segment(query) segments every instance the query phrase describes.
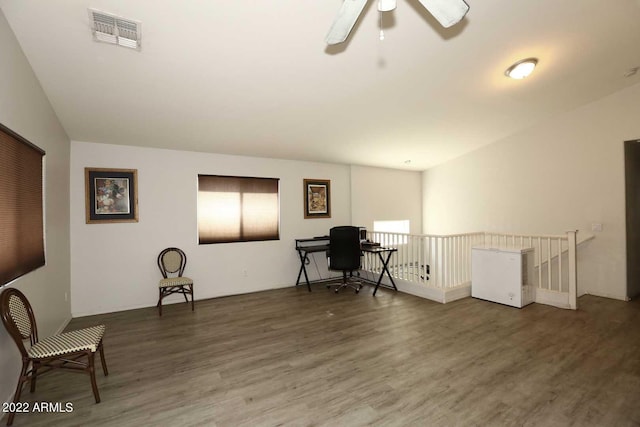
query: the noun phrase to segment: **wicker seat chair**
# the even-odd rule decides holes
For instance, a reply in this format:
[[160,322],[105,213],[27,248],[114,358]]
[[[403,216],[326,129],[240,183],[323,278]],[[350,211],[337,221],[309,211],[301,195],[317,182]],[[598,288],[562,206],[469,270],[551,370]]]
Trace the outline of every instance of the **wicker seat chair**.
[[[29,302],[22,292],[14,288],[7,288],[0,295],[0,314],[5,328],[18,347],[22,360],[22,368],[14,396],[13,403],[19,402],[24,383],[30,382],[30,393],[35,391],[37,378],[54,368],[62,368],[77,372],[83,372],[89,374],[95,402],[99,403],[100,399],[95,376],[95,353],[99,351],[104,376],[108,375],[103,346],[103,336],[105,332],[105,325],[100,325],[54,335],[39,341],[35,317]],[[15,413],[10,411],[7,423],[8,426],[12,425]],[[24,341],[29,340],[30,346],[27,350]]]
[[159,255],[157,260],[158,266],[163,276],[159,283],[159,299],[157,305],[159,311],[159,315],[162,316],[162,301],[166,296],[177,293],[182,294],[188,304],[187,295],[191,295],[191,304],[192,312],[194,309],[194,301],[193,280],[183,275],[187,260],[186,254],[180,248],[171,247],[163,250]]

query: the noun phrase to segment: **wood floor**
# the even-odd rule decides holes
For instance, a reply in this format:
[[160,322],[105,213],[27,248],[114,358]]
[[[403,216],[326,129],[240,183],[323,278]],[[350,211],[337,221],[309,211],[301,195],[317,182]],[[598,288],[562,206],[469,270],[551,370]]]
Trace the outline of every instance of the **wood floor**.
[[105,350],[110,376],[104,377],[99,369],[98,384],[103,403],[94,404],[88,377],[58,371],[39,380],[36,393],[22,395],[31,402],[72,402],[74,412],[17,414],[14,426],[382,426],[615,426],[640,425],[640,304],[586,296],[580,299],[577,313],[536,304],[521,310],[470,298],[444,305],[383,289],[373,298],[371,286],[356,295],[351,290],[337,295],[318,284],[311,293],[301,287],[196,302],[195,314],[187,304],[166,306],[161,319],[152,308],[74,319],[68,329],[106,323]]

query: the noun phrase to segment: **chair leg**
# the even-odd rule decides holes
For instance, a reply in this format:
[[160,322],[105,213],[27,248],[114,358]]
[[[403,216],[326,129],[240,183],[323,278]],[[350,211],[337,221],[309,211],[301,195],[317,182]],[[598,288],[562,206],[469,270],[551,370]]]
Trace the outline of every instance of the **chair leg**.
[[39,367],[39,363],[37,362],[32,362],[32,372],[31,376],[30,393],[31,393],[35,392],[36,386],[37,375],[37,371]]
[[159,288],[159,298],[157,306],[158,306],[159,310],[159,315],[162,316],[162,306],[163,292],[162,288]]
[[192,311],[194,311],[194,296],[193,285],[188,286],[190,287],[191,295],[192,299],[191,303],[192,307]]
[[[27,374],[29,363],[29,361],[23,359],[23,363],[18,383],[14,396],[13,402],[15,407],[18,402],[19,402],[23,385],[28,379]],[[13,422],[15,416],[15,412],[10,412],[8,418],[7,422],[7,426],[11,426]]]
[[92,387],[95,400],[96,403],[100,403],[100,399],[99,392],[97,386],[95,374],[95,354],[96,353],[92,352],[88,354],[88,365],[87,369],[89,372]]
[[[361,284],[357,285],[357,286],[352,283],[349,282],[349,278],[347,278],[347,271],[343,271],[342,283],[338,286],[335,289],[336,294],[337,293],[341,290],[347,287],[351,287],[356,291],[354,292],[359,293],[360,289],[363,288]],[[350,277],[353,277],[351,271],[350,273]]]
[[188,299],[186,289],[183,285],[181,288],[183,292],[182,292],[184,299],[185,297],[185,302],[189,303]]
[[336,293],[340,292],[339,291],[347,286],[347,272],[345,271],[343,271],[343,275],[342,282],[339,286],[336,287],[335,292]]
[[104,350],[102,341],[101,340],[99,347],[100,356],[103,372],[105,376],[108,376],[108,371],[104,354]]

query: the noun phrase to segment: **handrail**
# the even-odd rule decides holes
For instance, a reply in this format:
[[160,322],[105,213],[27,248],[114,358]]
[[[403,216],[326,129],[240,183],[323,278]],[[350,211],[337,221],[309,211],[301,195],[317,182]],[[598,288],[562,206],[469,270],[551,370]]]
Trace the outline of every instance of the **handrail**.
[[[585,243],[591,240],[595,240],[595,235],[588,235],[587,237],[581,240],[577,241],[576,242],[576,246],[580,246]],[[557,259],[560,254],[556,254],[552,256],[551,260],[553,260]],[[564,254],[569,252],[568,248],[562,250],[561,254]],[[548,260],[542,261],[542,265],[548,264]],[[535,266],[539,266],[538,264]]]
[[[482,231],[480,232],[475,232],[452,234],[419,234],[396,232],[390,232],[370,231],[367,233],[376,233],[407,236],[440,238],[469,236],[482,235],[496,235],[512,237],[523,237],[527,238],[531,237],[536,238],[550,238],[555,239],[568,237],[564,235],[526,234],[522,233],[504,233],[491,231],[491,232]],[[596,236],[590,235],[591,237],[580,242],[580,243],[593,238]]]
[[418,237],[444,238],[449,237],[456,237],[471,236],[483,234],[483,232],[475,232],[455,234],[437,235],[439,234],[417,234],[397,232],[383,232],[376,231],[367,233],[377,233],[393,235],[409,236]]

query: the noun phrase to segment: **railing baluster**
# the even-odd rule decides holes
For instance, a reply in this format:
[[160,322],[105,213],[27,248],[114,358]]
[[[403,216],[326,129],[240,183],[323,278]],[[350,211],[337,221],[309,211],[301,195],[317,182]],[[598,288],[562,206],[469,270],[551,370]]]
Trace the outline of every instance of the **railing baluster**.
[[447,275],[446,286],[448,289],[451,285],[453,278],[452,280],[453,267],[452,269],[453,261],[452,249],[453,247],[453,239],[454,238],[450,237],[445,238],[447,245],[446,259],[447,263]]
[[394,267],[395,277],[402,278],[402,276],[400,273],[400,269],[403,265],[406,254],[406,248],[402,243],[402,239],[400,235],[396,233],[395,236],[395,247],[399,249],[400,255],[394,259],[396,259]]
[[424,238],[420,237],[416,239],[415,256],[415,261],[413,261],[417,264],[414,266],[414,276],[419,283],[422,283],[420,271],[418,266],[421,264],[421,261],[423,257],[423,253],[421,249],[422,248]]
[[415,243],[416,245],[416,240],[412,240],[409,247],[410,247],[409,265],[408,268],[408,280],[413,280],[411,279],[415,277],[415,270],[416,259],[417,253]]
[[442,256],[441,256],[443,264],[443,286],[445,289],[448,285],[448,278],[449,274],[448,267],[449,256],[448,251],[448,239],[445,237],[443,237],[442,242],[442,250],[441,252]]
[[552,278],[551,257],[551,239],[549,238],[545,240],[547,240],[547,267],[548,285],[548,289],[552,291]]
[[419,239],[418,248],[418,252],[417,261],[418,265],[416,267],[417,274],[418,278],[420,278],[423,283],[426,283],[426,276],[422,272],[422,266],[426,260],[427,243],[426,242],[427,238],[423,236]]
[[425,245],[426,250],[425,257],[424,272],[425,276],[425,280],[426,282],[427,272],[427,265],[429,265],[429,269],[430,269],[429,273],[431,273],[432,263],[433,265],[432,258],[432,238],[430,237],[426,237],[425,240]]
[[569,280],[568,285],[569,303],[570,309],[577,310],[577,274],[576,241],[576,236],[577,230],[567,231],[568,247]]
[[453,252],[454,250],[454,238],[452,237],[447,239],[448,241],[448,274],[447,287],[451,287],[452,284],[454,279],[453,280],[453,276],[454,268],[453,270],[454,260]]
[[441,257],[442,271],[443,274],[442,279],[442,287],[446,289],[447,283],[447,275],[448,277],[447,264],[448,259],[447,252],[447,240],[444,236],[441,240],[441,248],[440,255],[441,253],[440,259]]
[[450,288],[452,283],[455,282],[455,269],[456,259],[455,255],[456,251],[456,239],[454,235],[448,239],[449,241],[449,281],[447,284],[447,288]]
[[457,282],[457,266],[458,262],[457,253],[457,237],[453,236],[451,239],[451,267],[450,265],[451,272],[451,276],[449,286],[450,287],[454,286]]
[[456,240],[455,262],[454,270],[455,272],[455,276],[454,285],[458,285],[460,282],[460,265],[461,267],[460,259],[461,255],[460,246],[460,236],[456,236],[455,240]]
[[405,239],[407,250],[407,260],[405,268],[405,280],[411,280],[411,268],[413,256],[413,247],[412,242],[410,242],[407,236],[403,236],[404,241]]
[[432,238],[426,235],[425,240],[425,246],[424,263],[421,268],[424,273],[425,278],[425,282],[433,286],[433,281],[430,276],[429,281],[426,280],[427,276],[427,266],[429,266],[429,272],[431,275],[432,263]]
[[558,255],[558,289],[561,293],[562,291],[562,241],[561,239],[557,239]]
[[436,273],[436,283],[438,287],[441,287],[441,283],[442,283],[441,279],[442,271],[442,266],[440,262],[440,250],[439,250],[441,238],[437,236],[435,243],[435,255],[434,266]]
[[543,275],[542,266],[542,252],[541,239],[542,238],[538,237],[537,242],[537,251],[536,249],[537,254],[538,276],[538,288],[542,288],[542,273]]
[[405,262],[403,266],[404,274],[404,276],[403,274],[405,280],[410,280],[410,276],[409,273],[411,254],[412,254],[411,247],[406,236],[402,235],[404,236],[401,236],[402,241],[406,249],[405,260]]

